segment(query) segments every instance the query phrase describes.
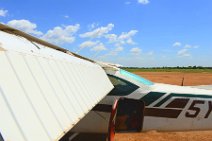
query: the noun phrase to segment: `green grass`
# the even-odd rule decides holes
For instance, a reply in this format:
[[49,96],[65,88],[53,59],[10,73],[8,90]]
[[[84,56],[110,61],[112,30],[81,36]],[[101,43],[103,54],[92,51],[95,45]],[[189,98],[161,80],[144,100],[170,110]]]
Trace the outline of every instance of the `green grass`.
[[200,69],[191,69],[185,68],[185,69],[169,68],[122,68],[125,70],[131,72],[178,72],[193,73],[202,73],[206,72],[208,73],[212,73],[212,69],[208,69],[204,68]]

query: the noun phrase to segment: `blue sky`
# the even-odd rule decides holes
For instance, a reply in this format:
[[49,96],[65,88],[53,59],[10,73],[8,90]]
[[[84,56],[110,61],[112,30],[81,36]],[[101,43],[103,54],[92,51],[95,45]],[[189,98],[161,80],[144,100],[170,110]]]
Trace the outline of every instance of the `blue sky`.
[[12,0],[1,0],[0,5],[0,22],[20,29],[28,33],[68,49],[81,55],[89,58],[113,63],[117,63],[126,66],[146,67],[167,66],[187,66],[191,65],[212,66],[212,0],[57,0],[35,0],[37,1],[27,0],[18,1]]

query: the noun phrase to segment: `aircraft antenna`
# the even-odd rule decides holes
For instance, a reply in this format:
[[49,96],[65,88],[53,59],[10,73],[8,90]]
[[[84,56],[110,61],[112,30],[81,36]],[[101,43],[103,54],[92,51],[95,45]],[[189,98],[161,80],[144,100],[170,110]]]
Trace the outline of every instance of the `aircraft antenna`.
[[183,76],[181,86],[184,86],[184,74]]

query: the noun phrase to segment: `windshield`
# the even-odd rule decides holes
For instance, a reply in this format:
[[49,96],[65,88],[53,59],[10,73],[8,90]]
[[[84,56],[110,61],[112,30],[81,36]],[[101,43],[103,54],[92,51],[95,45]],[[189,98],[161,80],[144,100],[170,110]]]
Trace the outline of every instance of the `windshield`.
[[120,69],[120,73],[125,76],[134,80],[145,85],[149,85],[147,86],[152,85],[153,85],[153,82],[150,81],[146,79],[134,74],[124,70]]
[[108,75],[108,76],[110,80],[114,86],[114,89],[108,94],[110,95],[121,96],[125,96],[130,94],[134,91],[139,88],[138,86],[132,83],[117,77],[116,76]]

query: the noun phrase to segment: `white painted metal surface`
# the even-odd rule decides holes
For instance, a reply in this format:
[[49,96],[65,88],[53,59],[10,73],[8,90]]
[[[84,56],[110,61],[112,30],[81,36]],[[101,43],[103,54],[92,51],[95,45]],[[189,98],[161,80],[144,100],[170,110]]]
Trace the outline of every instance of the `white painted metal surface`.
[[189,86],[187,87],[197,88],[201,89],[212,90],[212,85],[200,85],[198,86]]
[[46,141],[57,140],[67,132],[99,102],[113,87],[106,75],[103,69],[99,66],[90,62],[83,60],[48,47],[19,36],[0,31],[0,114],[0,131],[4,139],[4,140],[17,141]]
[[198,94],[196,95],[201,94],[206,94],[211,95],[212,93],[212,91],[205,89],[194,88],[189,86],[181,86],[166,84],[160,83],[156,83],[152,86],[152,90],[161,92],[172,93],[190,94],[195,94],[193,95]]

